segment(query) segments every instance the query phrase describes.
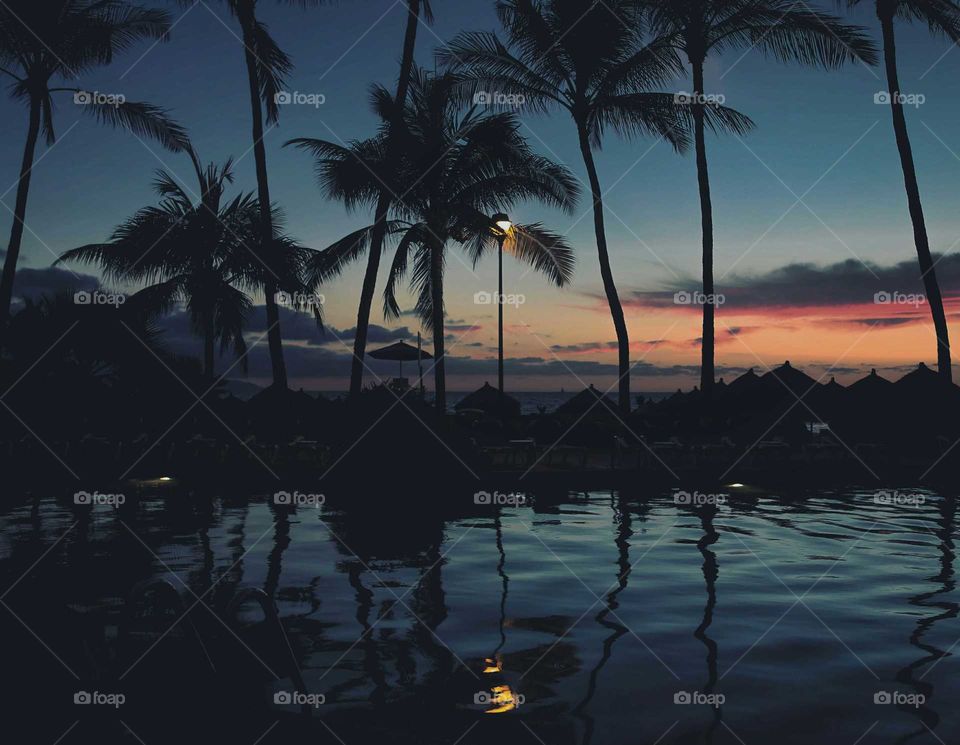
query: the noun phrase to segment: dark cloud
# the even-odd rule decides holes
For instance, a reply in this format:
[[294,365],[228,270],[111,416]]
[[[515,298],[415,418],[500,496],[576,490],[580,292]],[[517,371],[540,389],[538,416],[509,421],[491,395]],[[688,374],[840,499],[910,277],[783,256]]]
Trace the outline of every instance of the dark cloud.
[[100,280],[94,276],[75,272],[59,267],[49,267],[41,269],[25,268],[19,268],[16,273],[13,290],[13,298],[36,300],[43,295],[50,296],[65,292],[74,292],[82,290],[91,291],[100,287]]
[[[920,295],[924,292],[916,260],[908,259],[889,266],[849,259],[844,261],[822,266],[809,263],[794,263],[765,273],[753,274],[733,274],[718,281],[717,292],[725,297],[724,311],[760,308],[796,308],[872,304],[876,293],[885,291]],[[636,291],[626,297],[626,304],[641,307],[676,308],[674,293],[684,291],[691,292],[699,287],[699,279],[691,278],[671,283],[666,289],[655,291]],[[960,255],[951,254],[945,256],[935,255],[936,273],[942,290],[946,296],[960,296]],[[698,305],[689,307],[699,311]]]
[[565,345],[555,344],[550,346],[551,351],[561,354],[578,354],[596,351],[605,351],[613,349],[617,349],[617,342],[613,341],[607,342],[589,342]]
[[[587,342],[567,345],[555,344],[550,346],[550,350],[558,354],[579,354],[617,350],[619,344],[615,341],[608,341],[606,342]],[[630,343],[631,349],[642,349],[671,344],[675,343],[664,339],[655,339],[653,340],[638,340]]]

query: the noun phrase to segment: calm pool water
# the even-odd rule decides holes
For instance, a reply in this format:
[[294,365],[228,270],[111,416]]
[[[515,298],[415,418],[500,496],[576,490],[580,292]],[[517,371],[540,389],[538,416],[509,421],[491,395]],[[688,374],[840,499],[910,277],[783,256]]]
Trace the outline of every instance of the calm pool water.
[[[956,500],[914,489],[912,499],[878,504],[871,489],[785,498],[763,493],[735,494],[718,508],[679,507],[669,493],[628,501],[616,493],[571,494],[562,504],[517,507],[451,520],[349,515],[324,508],[281,513],[264,499],[213,502],[204,511],[153,497],[121,512],[102,505],[86,517],[50,498],[12,509],[0,517],[3,636],[16,679],[51,692],[33,741],[49,743],[71,726],[62,743],[85,742],[93,731],[115,731],[149,745],[165,690],[180,684],[250,690],[241,712],[263,725],[240,743],[272,742],[271,723],[296,718],[296,707],[273,703],[273,696],[296,686],[285,644],[288,640],[308,694],[324,696],[311,715],[320,732],[309,741],[480,742],[511,722],[511,740],[546,743],[833,743],[956,742],[960,733],[960,627],[955,580]],[[168,579],[195,608],[197,633],[220,641],[191,647],[190,626],[175,613],[155,620],[127,616],[130,589],[148,579]],[[243,587],[260,588],[275,599],[287,638],[257,622],[261,614],[246,605],[234,626],[226,610],[232,596]],[[119,706],[77,706],[68,697],[73,690],[124,692],[128,701]],[[405,709],[424,733],[383,729]],[[210,706],[210,726],[230,711]],[[155,707],[138,707],[137,696],[149,696]],[[25,712],[37,702],[24,694]]]

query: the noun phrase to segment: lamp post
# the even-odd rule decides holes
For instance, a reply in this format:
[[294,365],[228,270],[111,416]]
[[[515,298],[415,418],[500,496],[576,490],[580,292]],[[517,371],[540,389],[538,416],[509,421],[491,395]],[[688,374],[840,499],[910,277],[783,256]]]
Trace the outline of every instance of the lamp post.
[[512,223],[509,217],[503,213],[498,213],[493,216],[492,220],[498,229],[498,292],[497,296],[498,312],[498,387],[500,392],[504,393],[504,356],[503,323],[503,250],[505,241],[512,228]]

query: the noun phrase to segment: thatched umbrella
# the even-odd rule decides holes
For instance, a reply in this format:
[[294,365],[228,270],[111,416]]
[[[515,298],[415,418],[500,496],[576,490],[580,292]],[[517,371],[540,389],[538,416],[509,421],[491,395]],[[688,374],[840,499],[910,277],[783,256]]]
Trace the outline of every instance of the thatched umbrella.
[[772,390],[787,388],[796,395],[802,397],[817,385],[816,381],[805,373],[791,366],[790,362],[786,361],[783,365],[766,373],[760,380],[767,383]]
[[879,401],[882,397],[889,396],[891,390],[892,382],[885,378],[879,375],[874,367],[870,374],[856,381],[848,387],[848,391],[858,399],[867,399],[871,401]]
[[454,407],[458,412],[467,409],[476,409],[499,418],[515,418],[520,416],[521,406],[517,400],[485,382],[482,387],[462,399]]
[[812,391],[808,397],[817,414],[825,416],[833,415],[839,411],[847,400],[847,389],[836,381],[832,376],[828,383],[819,385]]
[[754,395],[764,388],[761,378],[755,373],[753,368],[751,368],[734,380],[727,386],[727,391],[728,395],[733,396]]
[[[584,415],[588,410],[593,414],[603,414],[610,415],[611,410],[616,410],[616,402],[602,393],[591,384],[591,385],[557,408],[556,415],[563,417],[578,417]],[[601,400],[605,400],[607,404],[599,403]]]

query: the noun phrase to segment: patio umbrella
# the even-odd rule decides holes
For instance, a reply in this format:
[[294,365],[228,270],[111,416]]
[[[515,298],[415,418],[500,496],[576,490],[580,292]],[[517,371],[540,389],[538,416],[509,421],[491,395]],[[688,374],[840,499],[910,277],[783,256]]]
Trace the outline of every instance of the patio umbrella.
[[398,361],[400,364],[400,373],[398,377],[402,377],[402,363],[405,361],[414,361],[433,358],[431,354],[406,343],[403,340],[379,349],[370,352],[369,356],[377,360]]

